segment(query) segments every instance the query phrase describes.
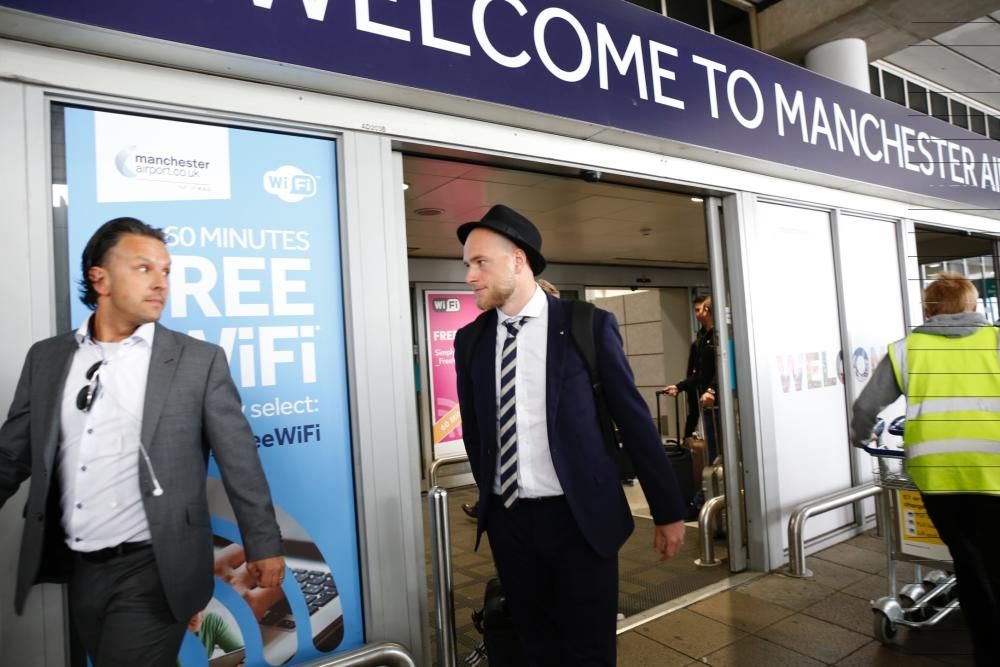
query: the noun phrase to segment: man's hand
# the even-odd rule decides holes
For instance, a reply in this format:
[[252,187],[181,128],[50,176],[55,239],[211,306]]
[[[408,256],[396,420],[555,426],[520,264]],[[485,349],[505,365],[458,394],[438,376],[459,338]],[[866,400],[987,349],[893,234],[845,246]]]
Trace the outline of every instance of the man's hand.
[[282,583],[284,577],[285,567],[284,559],[280,556],[274,557],[247,563],[247,570],[255,577],[258,587],[267,588],[278,586]]
[[715,402],[715,397],[714,393],[706,391],[706,392],[702,394],[699,400],[699,404],[704,408],[708,408],[714,406]]
[[684,522],[679,520],[673,523],[664,525],[656,525],[654,531],[654,548],[661,553],[661,560],[665,560],[671,558],[677,553],[684,542],[685,534],[685,527]]
[[679,392],[679,388],[675,385],[668,385],[664,390],[667,394],[671,396],[676,396]]

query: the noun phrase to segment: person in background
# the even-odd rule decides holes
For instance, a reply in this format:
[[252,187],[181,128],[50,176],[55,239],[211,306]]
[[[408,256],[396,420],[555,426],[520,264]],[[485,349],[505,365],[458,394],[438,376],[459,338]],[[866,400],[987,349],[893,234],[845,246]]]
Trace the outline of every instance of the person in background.
[[923,293],[925,322],[903,339],[889,345],[887,362],[880,363],[854,405],[851,432],[852,445],[866,447],[879,412],[904,394],[907,402],[903,440],[907,472],[921,493],[927,513],[952,555],[962,615],[972,636],[976,666],[996,665],[1000,646],[997,631],[1000,626],[1000,535],[994,522],[1000,511],[1000,334],[977,310],[978,293],[973,283],[957,272],[939,273]]
[[714,461],[717,453],[716,438],[717,411],[716,400],[717,383],[716,378],[716,351],[713,310],[711,296],[698,296],[693,300],[694,314],[700,326],[690,350],[686,378],[664,388],[670,396],[676,396],[681,390],[687,393],[689,410],[685,426],[685,438],[693,434],[699,418],[699,412],[703,413],[705,436],[709,464]]
[[[616,664],[616,620],[618,608],[618,551],[635,526],[598,418],[598,408],[586,364],[570,337],[570,302],[545,294],[534,279],[545,267],[539,231],[529,220],[504,205],[493,206],[482,219],[461,225],[457,231],[467,268],[466,279],[483,314],[455,334],[455,357],[464,442],[479,491],[476,547],[485,531],[527,666]],[[683,543],[685,510],[673,472],[645,402],[635,386],[614,315],[596,308],[593,317],[597,364],[610,416],[621,429],[623,446],[634,464],[654,520],[654,546],[664,559],[673,556]]]
[[34,582],[69,582],[69,617],[95,667],[134,665],[173,667],[188,623],[208,602],[214,589],[212,532],[206,496],[206,469],[209,452],[214,455],[234,509],[247,555],[247,568],[260,587],[279,587],[285,572],[280,533],[256,446],[222,348],[167,329],[157,323],[167,302],[171,261],[162,231],[125,216],[105,223],[94,233],[82,253],[81,299],[94,313],[77,329],[34,344],[28,352],[6,421],[0,427],[0,506],[31,478],[14,597],[15,610],[20,614]]

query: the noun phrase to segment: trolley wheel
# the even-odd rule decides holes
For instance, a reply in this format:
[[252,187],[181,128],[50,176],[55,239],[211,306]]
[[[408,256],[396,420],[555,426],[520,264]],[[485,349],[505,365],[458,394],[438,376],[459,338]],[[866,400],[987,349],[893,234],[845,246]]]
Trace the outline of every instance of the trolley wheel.
[[894,642],[898,632],[898,628],[894,622],[883,613],[879,611],[874,611],[873,635],[884,645],[890,645]]
[[918,600],[924,596],[926,592],[924,587],[920,584],[906,584],[900,590],[898,596],[899,601],[904,610],[913,607]]

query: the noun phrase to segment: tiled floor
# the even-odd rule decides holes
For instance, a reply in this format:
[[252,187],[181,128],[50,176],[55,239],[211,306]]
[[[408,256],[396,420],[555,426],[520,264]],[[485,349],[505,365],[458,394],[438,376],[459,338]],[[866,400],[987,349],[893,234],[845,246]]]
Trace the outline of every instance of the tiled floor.
[[[810,557],[806,563],[815,575],[807,579],[792,578],[772,571],[671,612],[619,635],[618,664],[622,667],[709,665],[716,667],[771,667],[819,665],[918,667],[972,665],[971,648],[959,614],[954,614],[936,628],[916,632],[900,628],[896,645],[887,648],[874,639],[870,600],[886,594],[884,541],[871,535],[861,535]],[[484,581],[494,573],[486,539],[478,552],[472,551],[473,524],[461,514],[460,504],[472,500],[471,489],[459,489],[449,494],[459,664],[480,638],[470,621],[472,610],[481,606]],[[641,507],[636,507],[637,535],[622,551],[622,572],[633,569],[639,589],[651,590],[659,580],[666,586],[685,578],[687,587],[677,589],[677,596],[726,578],[725,567],[706,570],[694,568],[689,564],[697,554],[697,536],[689,530],[687,552],[665,565],[650,557]],[[623,577],[621,603],[626,610],[633,594]],[[717,543],[717,555],[725,556],[724,542]],[[913,571],[902,563],[900,579]]]
[[[901,627],[897,644],[887,648],[873,638],[873,615],[869,601],[886,593],[884,543],[870,535],[863,535],[819,553],[806,561],[814,576],[808,579],[797,579],[773,572],[702,600],[620,635],[618,661],[622,667],[654,665],[764,666],[769,667],[827,665],[890,667],[972,666],[971,647],[959,613],[952,614],[937,628],[911,632]],[[910,569],[904,565],[901,569],[909,575]]]

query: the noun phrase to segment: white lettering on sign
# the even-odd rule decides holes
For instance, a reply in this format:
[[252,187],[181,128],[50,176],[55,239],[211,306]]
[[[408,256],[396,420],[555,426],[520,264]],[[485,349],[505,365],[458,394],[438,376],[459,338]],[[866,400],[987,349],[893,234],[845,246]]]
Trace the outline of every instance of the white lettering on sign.
[[[354,29],[377,38],[413,42],[412,34],[419,32],[421,46],[465,58],[481,55],[505,69],[523,68],[537,56],[545,72],[561,85],[590,85],[608,94],[630,94],[634,104],[650,103],[676,110],[707,107],[711,120],[735,124],[751,132],[777,132],[777,137],[798,140],[822,153],[838,153],[904,172],[943,186],[957,185],[1000,193],[1000,157],[990,145],[980,150],[915,127],[921,120],[896,122],[840,103],[826,101],[818,95],[777,82],[761,87],[766,74],[730,66],[697,52],[682,53],[677,47],[634,34],[616,34],[602,21],[585,22],[569,9],[530,3],[530,10],[523,0],[473,0],[467,17],[461,17],[474,40],[458,41],[459,34],[442,35],[436,18],[458,10],[450,4],[434,0],[416,0],[417,12],[388,11],[403,5],[395,0],[354,0]],[[307,18],[316,21],[333,20],[330,0],[282,0],[301,4]],[[690,70],[669,65],[683,58],[704,70],[693,77]],[[254,6],[269,11],[276,0],[251,0]],[[251,287],[235,283],[236,297]],[[403,19],[420,25],[398,26]],[[612,85],[612,66],[619,79]],[[453,19],[447,30],[457,30]],[[251,306],[240,298],[235,303]]]
[[[299,318],[295,323],[260,326],[225,326],[220,329],[216,342],[223,348],[241,387],[271,386],[277,384],[280,369],[286,368],[305,384],[318,382],[315,338],[318,327],[312,324],[303,324],[300,318],[315,316],[315,304],[304,296],[309,292],[307,281],[312,267],[310,257],[225,256],[216,262],[199,255],[174,254],[172,258],[170,315],[181,319],[196,313],[208,318],[275,318],[292,317]],[[296,247],[308,249],[308,232],[290,233]],[[173,228],[167,231],[171,239],[182,239],[189,235],[184,228]],[[206,340],[206,333],[200,329],[187,332],[194,337]],[[217,236],[220,243],[225,242],[225,236]]]
[[648,95],[641,39],[636,35],[631,35],[623,55],[619,53],[607,28],[603,23],[597,23],[597,40],[599,75],[601,89],[609,90],[608,69],[608,56],[612,59],[619,74],[626,77],[633,62],[635,63],[637,85],[640,98],[644,100],[648,100]]

